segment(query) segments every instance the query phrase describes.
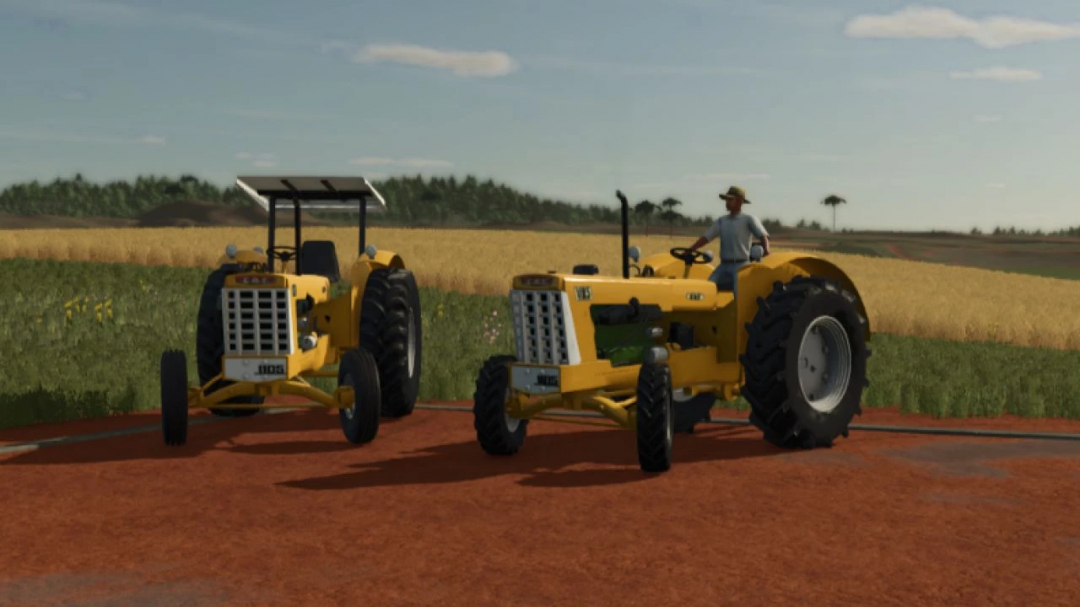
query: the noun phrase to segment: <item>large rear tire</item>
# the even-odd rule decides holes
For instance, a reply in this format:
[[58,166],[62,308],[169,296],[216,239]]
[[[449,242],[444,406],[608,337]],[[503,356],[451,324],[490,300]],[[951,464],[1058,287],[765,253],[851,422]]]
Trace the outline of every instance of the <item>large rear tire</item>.
[[366,283],[361,307],[360,330],[360,346],[373,354],[378,367],[382,393],[381,413],[384,417],[397,418],[409,415],[413,412],[419,391],[422,361],[421,309],[417,285],[413,274],[407,270],[396,268],[380,268],[372,271]]
[[646,363],[641,366],[638,378],[636,408],[636,426],[638,457],[641,469],[646,472],[657,473],[666,471],[671,467],[673,438],[675,427],[675,414],[671,388],[670,368],[664,363]]
[[352,387],[354,394],[352,406],[338,410],[343,432],[347,440],[354,444],[363,444],[373,441],[377,435],[380,423],[380,387],[378,370],[374,359],[370,353],[361,349],[353,349],[345,353],[339,366],[338,385]]
[[182,350],[166,350],[161,356],[160,365],[161,415],[163,438],[167,446],[180,446],[186,443],[188,424],[188,403],[187,399],[188,383],[186,356]]
[[[197,319],[196,350],[197,367],[200,385],[204,385],[222,372],[222,358],[224,354],[224,331],[221,304],[221,297],[226,276],[240,271],[237,267],[229,265],[213,270],[205,283],[200,302]],[[223,417],[249,417],[260,411],[254,408],[237,409],[209,408],[212,414]],[[263,404],[264,397],[255,395],[230,398],[221,404]],[[231,381],[219,380],[205,390],[207,396],[216,391],[232,385]]]
[[763,432],[765,439],[778,446],[788,448],[830,447],[838,436],[846,436],[853,416],[861,413],[860,400],[863,389],[867,386],[866,363],[870,351],[865,342],[866,321],[857,310],[854,295],[826,278],[798,276],[787,283],[776,282],[772,292],[761,304],[752,322],[746,324],[748,339],[745,353],[739,356],[746,372],[746,382],[740,393],[751,405],[750,421]]
[[512,455],[521,448],[527,433],[528,419],[518,419],[510,416],[505,409],[511,393],[509,371],[509,364],[516,361],[516,357],[511,355],[495,355],[486,360],[477,378],[474,396],[474,426],[478,442],[485,452],[492,455]]

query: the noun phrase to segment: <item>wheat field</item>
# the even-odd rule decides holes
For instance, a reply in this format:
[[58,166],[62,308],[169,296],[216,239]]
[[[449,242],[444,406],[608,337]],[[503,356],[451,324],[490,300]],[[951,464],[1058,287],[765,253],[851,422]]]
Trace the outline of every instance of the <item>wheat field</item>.
[[[847,271],[861,291],[875,332],[964,341],[989,341],[1064,349],[1080,349],[1080,282],[920,262],[818,252]],[[552,270],[567,271],[576,263],[596,263],[603,273],[617,274],[620,270],[620,236],[475,230],[372,228],[368,233],[368,243],[401,254],[421,285],[467,293],[506,294],[512,275]],[[26,257],[40,259],[77,260],[185,267],[211,267],[230,242],[241,248],[265,245],[265,228],[121,228],[0,231],[0,258]],[[357,258],[357,237],[355,228],[305,228],[304,238],[334,240],[344,269]],[[691,244],[693,238],[635,235],[630,239],[645,255]],[[291,244],[292,232],[284,229],[277,236],[279,244]],[[779,242],[776,251],[786,250]]]

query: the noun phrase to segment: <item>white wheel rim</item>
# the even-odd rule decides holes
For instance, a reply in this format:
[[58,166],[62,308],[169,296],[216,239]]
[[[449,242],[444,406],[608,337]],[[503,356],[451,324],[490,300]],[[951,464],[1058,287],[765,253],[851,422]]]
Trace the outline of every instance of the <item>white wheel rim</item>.
[[509,432],[513,433],[520,427],[521,420],[517,418],[511,417],[505,408],[511,397],[511,391],[508,387],[504,394],[503,409],[505,424]]
[[676,402],[687,402],[693,398],[690,388],[683,388],[672,392],[672,399]]
[[409,377],[414,376],[416,347],[415,338],[415,318],[412,310],[410,308],[407,318],[407,364]]
[[666,444],[670,447],[673,442],[673,429],[674,421],[673,423],[674,412],[673,401],[669,400],[665,418],[665,436]]
[[839,405],[846,393],[852,375],[852,350],[846,330],[839,320],[830,316],[821,316],[812,321],[803,335],[798,354],[798,378],[802,394],[811,408],[821,413],[830,413]]

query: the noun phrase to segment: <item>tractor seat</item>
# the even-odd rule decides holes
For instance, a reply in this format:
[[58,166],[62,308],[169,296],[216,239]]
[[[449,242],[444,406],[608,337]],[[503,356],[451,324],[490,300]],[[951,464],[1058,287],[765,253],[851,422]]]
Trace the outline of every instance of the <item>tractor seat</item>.
[[340,270],[334,242],[327,240],[310,240],[303,243],[300,250],[298,269],[298,274],[320,275],[328,278],[331,283],[337,283],[340,279]]

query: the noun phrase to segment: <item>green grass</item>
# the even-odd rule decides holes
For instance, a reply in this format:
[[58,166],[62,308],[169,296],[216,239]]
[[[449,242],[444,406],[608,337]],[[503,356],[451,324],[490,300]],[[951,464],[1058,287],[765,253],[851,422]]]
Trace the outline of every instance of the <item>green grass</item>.
[[[171,347],[187,351],[190,380],[196,381],[194,350],[196,310],[206,270],[112,264],[17,259],[0,261],[0,273],[17,287],[0,294],[0,344],[4,365],[0,380],[0,428],[82,417],[97,417],[158,407],[158,369],[160,352]],[[1007,412],[1020,415],[1080,418],[1080,352],[1066,352],[988,343],[961,343],[875,334],[868,372],[871,383],[863,399],[868,407],[901,405],[905,411],[924,412],[940,416],[992,416]],[[466,399],[472,395],[476,373],[487,356],[514,351],[506,296],[480,296],[421,289],[423,360],[420,398],[427,400]],[[99,323],[93,306],[111,298],[112,319],[104,308]],[[87,307],[74,306],[69,320],[63,305],[76,297]],[[333,388],[334,381],[322,381],[322,388]],[[738,400],[732,405],[745,410],[746,403]]]

